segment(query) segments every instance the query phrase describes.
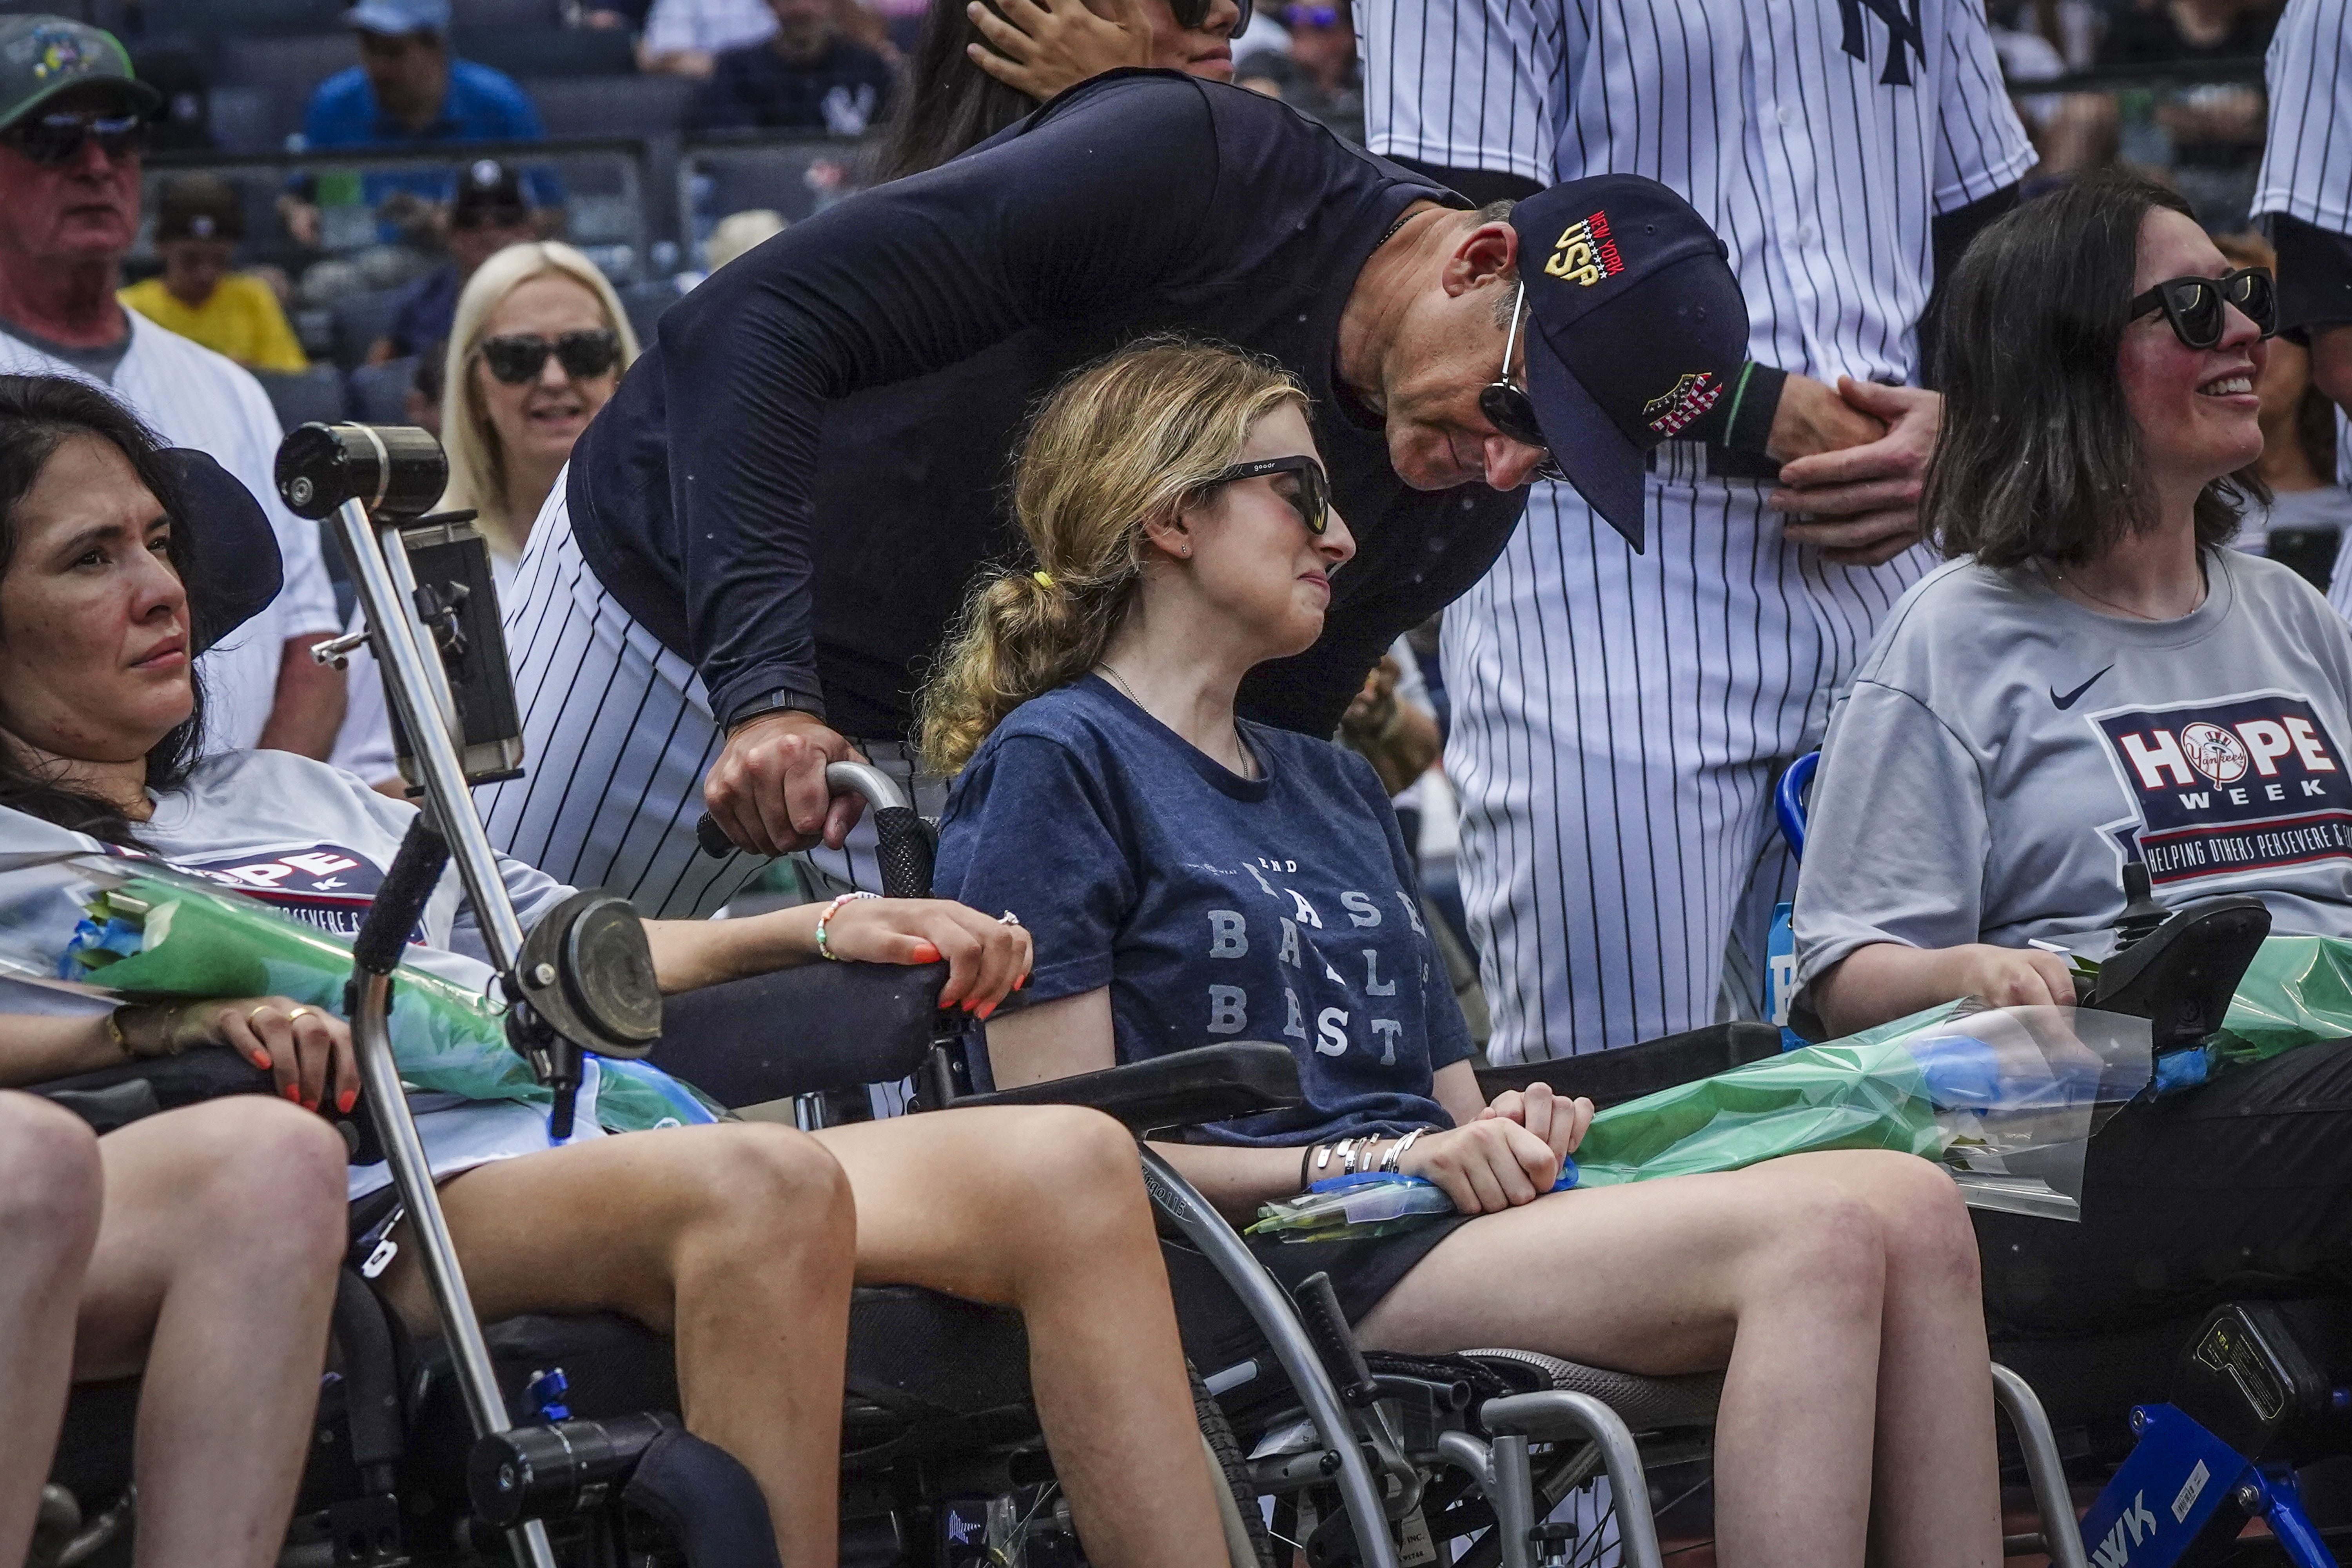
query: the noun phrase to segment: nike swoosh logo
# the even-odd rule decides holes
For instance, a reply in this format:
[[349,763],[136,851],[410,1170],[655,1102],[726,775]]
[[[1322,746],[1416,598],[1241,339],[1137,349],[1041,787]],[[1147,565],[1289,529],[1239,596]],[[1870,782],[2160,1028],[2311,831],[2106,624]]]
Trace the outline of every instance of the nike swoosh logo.
[[2060,695],[2053,687],[2050,689],[2051,699],[2055,708],[2062,711],[2069,710],[2089,689],[2114,668],[2112,664],[2101,670],[2064,695]]

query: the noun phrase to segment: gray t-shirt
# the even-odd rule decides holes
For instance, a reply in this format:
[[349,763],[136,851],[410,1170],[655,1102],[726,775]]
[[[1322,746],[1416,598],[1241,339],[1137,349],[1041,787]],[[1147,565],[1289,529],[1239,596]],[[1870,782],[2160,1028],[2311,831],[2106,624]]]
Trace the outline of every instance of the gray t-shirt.
[[127,321],[123,336],[114,342],[95,347],[65,344],[37,333],[11,320],[0,316],[0,330],[46,354],[70,366],[92,379],[110,385],[115,373],[129,352],[132,338]]
[[2284,565],[2225,549],[2205,553],[2210,593],[2198,611],[2157,624],[2094,613],[2061,597],[2035,568],[1995,570],[1956,560],[1920,581],[1899,604],[1832,717],[1815,784],[1793,921],[1801,989],[1858,947],[1885,941],[1921,948],[2051,940],[2095,957],[2108,949],[2126,860],[2147,861],[2157,897],[2169,904],[2239,890],[2263,896],[2280,931],[2352,936],[2352,635],[2328,604]]

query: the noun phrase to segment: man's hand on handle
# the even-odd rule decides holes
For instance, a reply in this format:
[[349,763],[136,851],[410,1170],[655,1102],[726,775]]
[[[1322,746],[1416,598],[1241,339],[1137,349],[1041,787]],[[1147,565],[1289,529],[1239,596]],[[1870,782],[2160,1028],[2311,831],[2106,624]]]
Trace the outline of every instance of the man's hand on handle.
[[[1921,536],[1917,510],[1926,464],[1937,440],[1942,407],[1940,395],[1921,388],[1887,386],[1840,376],[1836,395],[1854,411],[1884,424],[1884,434],[1857,445],[1807,452],[1780,448],[1781,419],[1775,418],[1772,455],[1782,457],[1781,487],[1767,497],[1768,504],[1795,518],[1784,528],[1788,538],[1821,548],[1825,560],[1837,564],[1871,566],[1882,563],[1911,546]],[[1811,427],[1800,385],[1819,387],[1808,378],[1791,376],[1783,399],[1783,416]],[[1787,406],[1791,395],[1800,400],[1796,413]]]
[[864,800],[854,793],[831,796],[824,774],[828,763],[866,761],[850,742],[810,713],[790,710],[761,714],[731,729],[725,746],[705,778],[704,793],[707,810],[733,844],[748,852],[773,858],[822,843],[838,850],[863,811]]

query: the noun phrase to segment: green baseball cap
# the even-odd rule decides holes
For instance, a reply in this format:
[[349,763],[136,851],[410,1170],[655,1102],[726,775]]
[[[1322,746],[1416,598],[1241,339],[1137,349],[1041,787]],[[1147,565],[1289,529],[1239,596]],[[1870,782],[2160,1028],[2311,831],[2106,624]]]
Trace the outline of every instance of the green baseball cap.
[[0,130],[11,126],[68,89],[93,83],[113,88],[126,103],[147,114],[161,107],[161,94],[135,78],[131,59],[121,41],[104,30],[57,16],[33,15],[0,18]]

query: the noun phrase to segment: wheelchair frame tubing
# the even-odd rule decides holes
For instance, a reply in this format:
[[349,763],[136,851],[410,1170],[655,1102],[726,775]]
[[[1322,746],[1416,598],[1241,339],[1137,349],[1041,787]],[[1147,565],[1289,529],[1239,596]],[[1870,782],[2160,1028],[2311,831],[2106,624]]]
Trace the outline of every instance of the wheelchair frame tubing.
[[1441,1456],[1470,1475],[1495,1510],[1500,1568],[1534,1568],[1530,1533],[1538,1524],[1528,1442],[1587,1437],[1600,1449],[1619,1526],[1621,1559],[1627,1568],[1661,1568],[1662,1560],[1642,1460],[1632,1431],[1612,1407],[1587,1393],[1553,1390],[1489,1399],[1479,1409],[1479,1420],[1491,1433],[1486,1441],[1465,1432],[1444,1432],[1439,1439]]
[[1339,1457],[1338,1480],[1364,1568],[1398,1568],[1397,1548],[1389,1531],[1382,1499],[1337,1390],[1297,1316],[1295,1306],[1224,1220],[1182,1175],[1147,1145],[1139,1145],[1146,1185],[1153,1203],[1207,1258],[1252,1316],[1301,1400],[1327,1450]]
[[2083,1538],[2075,1528],[2071,1491],[2047,1415],[2036,1393],[2023,1377],[1996,1361],[1990,1363],[1997,1409],[2008,1417],[2023,1454],[2031,1489],[2042,1521],[2042,1542],[2053,1568],[2088,1568]]
[[[435,819],[457,862],[494,968],[508,975],[521,951],[522,932],[488,840],[467,791],[449,722],[456,705],[438,659],[424,658],[411,620],[415,584],[394,524],[378,530],[356,500],[337,509],[342,542],[378,659],[388,675],[388,691],[411,735]],[[478,1437],[510,1429],[509,1417],[418,1132],[400,1085],[388,1030],[391,978],[355,971],[360,988],[352,1023],[355,1055],[370,1105],[453,1356],[454,1366]],[[528,1568],[556,1568],[551,1544],[542,1522],[530,1520],[509,1534],[516,1554]]]

